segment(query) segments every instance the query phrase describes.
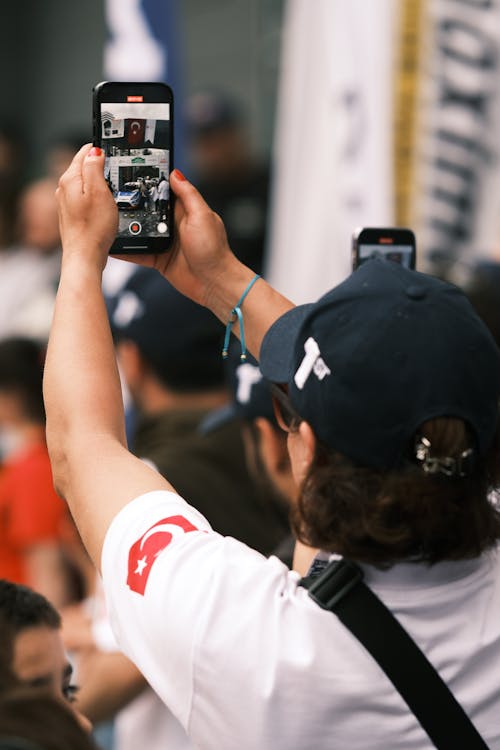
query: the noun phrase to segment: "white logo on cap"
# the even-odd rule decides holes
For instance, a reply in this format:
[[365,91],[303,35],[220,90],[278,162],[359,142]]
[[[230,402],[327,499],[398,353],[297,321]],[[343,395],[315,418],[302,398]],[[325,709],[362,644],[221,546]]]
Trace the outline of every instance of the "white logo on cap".
[[114,324],[119,327],[125,327],[135,319],[136,319],[144,314],[144,305],[135,292],[131,291],[127,291],[122,294],[113,315]]
[[249,363],[245,363],[237,367],[237,372],[238,384],[236,394],[236,400],[242,404],[246,404],[250,401],[252,388],[256,384],[262,379],[262,375],[258,367]]
[[294,379],[296,386],[302,390],[312,371],[316,375],[319,380],[323,380],[326,376],[332,373],[320,355],[321,353],[318,344],[314,338],[310,337],[304,343],[305,356],[295,374]]

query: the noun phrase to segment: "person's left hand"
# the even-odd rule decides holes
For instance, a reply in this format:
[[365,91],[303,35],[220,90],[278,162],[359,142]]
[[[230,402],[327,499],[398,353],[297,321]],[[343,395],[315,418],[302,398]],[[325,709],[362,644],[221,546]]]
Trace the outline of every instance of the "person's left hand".
[[72,257],[79,256],[103,269],[106,263],[109,249],[113,243],[118,227],[118,210],[104,177],[104,154],[102,150],[87,144],[75,156],[70,166],[60,179],[56,195],[58,203],[60,228],[63,250],[63,263]]

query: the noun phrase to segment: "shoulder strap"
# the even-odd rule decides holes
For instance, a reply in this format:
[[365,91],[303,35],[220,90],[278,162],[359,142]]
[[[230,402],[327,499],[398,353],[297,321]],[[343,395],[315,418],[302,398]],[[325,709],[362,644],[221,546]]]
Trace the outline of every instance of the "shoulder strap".
[[488,750],[487,746],[466,714],[445,683],[423,653],[389,610],[364,582],[362,570],[352,562],[344,559],[331,563],[319,577],[302,579],[301,584],[307,588],[311,597],[321,608],[331,610],[361,643],[378,663],[410,708],[438,750],[455,750],[459,747],[465,747],[469,750]]

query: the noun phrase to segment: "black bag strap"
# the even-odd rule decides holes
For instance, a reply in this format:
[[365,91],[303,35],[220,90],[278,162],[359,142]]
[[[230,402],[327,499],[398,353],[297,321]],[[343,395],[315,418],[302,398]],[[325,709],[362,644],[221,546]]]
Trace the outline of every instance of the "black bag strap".
[[438,750],[456,750],[459,746],[471,750],[487,750],[488,747],[445,683],[423,653],[390,611],[363,581],[363,572],[357,565],[346,559],[332,562],[317,578],[304,578],[301,582],[313,600],[322,608],[332,611],[361,643],[378,663],[410,708]]

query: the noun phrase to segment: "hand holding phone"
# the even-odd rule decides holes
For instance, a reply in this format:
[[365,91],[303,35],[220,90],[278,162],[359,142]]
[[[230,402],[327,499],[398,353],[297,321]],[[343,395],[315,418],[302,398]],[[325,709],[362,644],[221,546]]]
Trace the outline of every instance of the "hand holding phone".
[[352,266],[353,270],[371,257],[382,257],[400,263],[409,269],[415,269],[416,261],[416,243],[415,236],[412,230],[405,228],[396,228],[365,228],[359,229],[353,234],[352,251]]
[[95,86],[93,92],[93,120],[94,144],[102,149],[105,155],[105,178],[119,211],[119,223],[117,235],[110,250],[112,254],[154,254],[169,251],[173,238],[173,203],[168,176],[173,168],[173,97],[171,89],[164,83],[144,83],[103,82]]

